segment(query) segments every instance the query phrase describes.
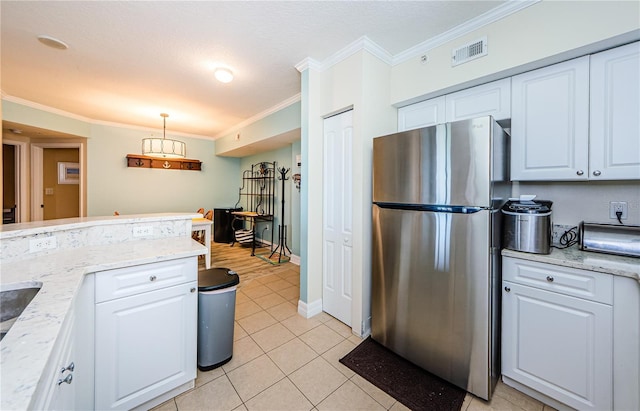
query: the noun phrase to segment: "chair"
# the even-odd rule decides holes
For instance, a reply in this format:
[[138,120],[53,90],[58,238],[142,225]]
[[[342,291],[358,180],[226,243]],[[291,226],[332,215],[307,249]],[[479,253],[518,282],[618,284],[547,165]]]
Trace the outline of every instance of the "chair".
[[[204,240],[203,237],[205,232],[202,230],[198,231],[194,231],[192,234],[192,239],[193,239],[203,244],[204,244]],[[204,215],[204,208],[199,208],[197,211],[198,214]]]
[[204,218],[211,220],[213,220],[213,210],[209,210],[205,213],[207,214],[204,214]]

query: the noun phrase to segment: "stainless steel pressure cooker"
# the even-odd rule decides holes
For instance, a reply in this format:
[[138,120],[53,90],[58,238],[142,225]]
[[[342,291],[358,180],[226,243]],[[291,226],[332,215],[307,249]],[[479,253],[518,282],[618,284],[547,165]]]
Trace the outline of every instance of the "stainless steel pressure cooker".
[[518,251],[540,254],[550,254],[552,230],[552,202],[543,200],[509,200],[501,209],[503,216],[504,247],[510,249]]

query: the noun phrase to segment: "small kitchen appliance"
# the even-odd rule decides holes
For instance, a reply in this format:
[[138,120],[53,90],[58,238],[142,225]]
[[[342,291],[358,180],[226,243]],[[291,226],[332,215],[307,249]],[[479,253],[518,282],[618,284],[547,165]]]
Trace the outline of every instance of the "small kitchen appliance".
[[640,226],[604,224],[599,224],[582,222],[580,228],[580,249],[584,251],[592,251],[610,254],[634,257],[640,257]]
[[552,230],[552,202],[543,200],[511,199],[504,204],[501,211],[504,219],[503,225],[504,239],[504,247],[512,250],[538,254],[549,254],[550,250]]

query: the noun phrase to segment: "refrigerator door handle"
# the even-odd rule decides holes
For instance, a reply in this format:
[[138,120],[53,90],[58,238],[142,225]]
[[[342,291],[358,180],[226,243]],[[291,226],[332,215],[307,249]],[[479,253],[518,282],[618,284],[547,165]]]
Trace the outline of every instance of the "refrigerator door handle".
[[417,211],[440,212],[450,213],[471,214],[490,209],[485,207],[465,206],[437,205],[408,204],[396,203],[382,203],[374,202],[374,204],[381,208],[402,210]]

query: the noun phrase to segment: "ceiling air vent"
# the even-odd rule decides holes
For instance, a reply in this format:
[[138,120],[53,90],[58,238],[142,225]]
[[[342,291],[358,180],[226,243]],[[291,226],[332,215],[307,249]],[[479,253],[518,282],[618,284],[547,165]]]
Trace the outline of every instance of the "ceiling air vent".
[[487,37],[482,38],[466,44],[456,49],[452,49],[452,66],[456,66],[478,58],[487,55],[488,51],[487,42]]

